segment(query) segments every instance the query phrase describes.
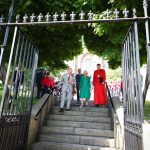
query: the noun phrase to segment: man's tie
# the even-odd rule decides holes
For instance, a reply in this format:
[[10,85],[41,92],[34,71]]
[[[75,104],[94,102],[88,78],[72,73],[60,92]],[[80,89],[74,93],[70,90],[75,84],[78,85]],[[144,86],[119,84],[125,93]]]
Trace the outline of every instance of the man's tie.
[[68,82],[70,80],[71,76],[69,74],[68,78]]

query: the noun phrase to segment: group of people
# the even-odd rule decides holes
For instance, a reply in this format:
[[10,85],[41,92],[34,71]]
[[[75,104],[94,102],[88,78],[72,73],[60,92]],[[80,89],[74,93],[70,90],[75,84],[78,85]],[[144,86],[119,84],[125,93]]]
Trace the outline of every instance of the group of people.
[[[87,71],[84,71],[82,75],[81,70],[82,69],[78,69],[78,73],[76,76],[72,73],[72,69],[68,67],[67,72],[62,77],[60,81],[56,86],[58,87],[62,86],[62,92],[60,108],[60,112],[63,112],[64,110],[65,101],[67,98],[67,105],[66,110],[69,111],[72,98],[73,97],[74,87],[76,87],[75,90],[77,93],[77,100],[80,105],[80,107],[83,107],[84,105],[84,101],[86,101],[86,105],[88,105],[88,100],[90,99],[91,93],[91,89],[92,85],[91,84],[91,80],[89,76]],[[99,64],[97,64],[97,70],[94,71],[93,77],[94,95],[94,103],[96,107],[99,107],[101,105],[106,105],[107,103],[105,82],[106,80],[106,74],[104,69],[101,69],[101,65]]]
[[43,68],[41,71],[37,73],[36,79],[37,87],[37,98],[39,98],[43,96],[44,94],[48,93],[48,94],[52,92],[53,92],[53,91],[56,86],[55,82],[53,77],[51,77],[49,72],[46,72]]
[[122,81],[121,80],[119,81],[112,81],[108,82],[108,86],[111,96],[111,97],[116,96],[117,96],[121,97],[122,95],[122,89],[123,91],[122,87],[123,89],[122,85]]

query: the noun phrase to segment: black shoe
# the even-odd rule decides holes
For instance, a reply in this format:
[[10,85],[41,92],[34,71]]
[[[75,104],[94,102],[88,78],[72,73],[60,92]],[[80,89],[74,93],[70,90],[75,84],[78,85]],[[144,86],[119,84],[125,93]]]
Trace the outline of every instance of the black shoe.
[[70,109],[66,109],[66,111],[70,111]]
[[62,108],[61,107],[59,112],[63,112],[65,110]]

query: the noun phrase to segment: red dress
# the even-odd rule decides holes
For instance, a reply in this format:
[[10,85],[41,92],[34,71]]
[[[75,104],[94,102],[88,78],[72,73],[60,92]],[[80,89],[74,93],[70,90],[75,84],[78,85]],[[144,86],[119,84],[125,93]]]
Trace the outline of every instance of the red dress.
[[106,74],[104,69],[102,69],[94,71],[93,79],[94,91],[94,104],[97,105],[101,104],[102,105],[106,105],[107,103],[106,88],[105,84],[104,83],[100,83],[99,78],[102,77],[104,82],[105,82],[106,78]]

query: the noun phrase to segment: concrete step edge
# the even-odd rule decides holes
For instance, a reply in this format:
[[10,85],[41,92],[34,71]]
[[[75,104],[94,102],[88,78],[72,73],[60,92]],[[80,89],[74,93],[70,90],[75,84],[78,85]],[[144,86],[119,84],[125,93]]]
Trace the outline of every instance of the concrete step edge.
[[48,142],[40,142],[38,143],[34,143],[33,146],[33,150],[44,150],[39,148],[42,146],[46,146],[43,148],[47,147],[46,148],[45,150],[51,150],[48,148],[53,148],[53,150],[60,150],[61,147],[61,150],[71,150],[69,149],[74,150],[89,150],[87,149],[94,150],[116,150],[113,148],[108,147],[92,146],[87,145],[73,144],[64,143]]
[[106,138],[102,137],[86,136],[70,135],[54,134],[44,135],[46,134],[41,134],[40,137],[40,141],[46,142],[50,142],[65,143],[65,142],[71,144],[80,144],[95,146],[103,146],[114,147],[114,138]]

